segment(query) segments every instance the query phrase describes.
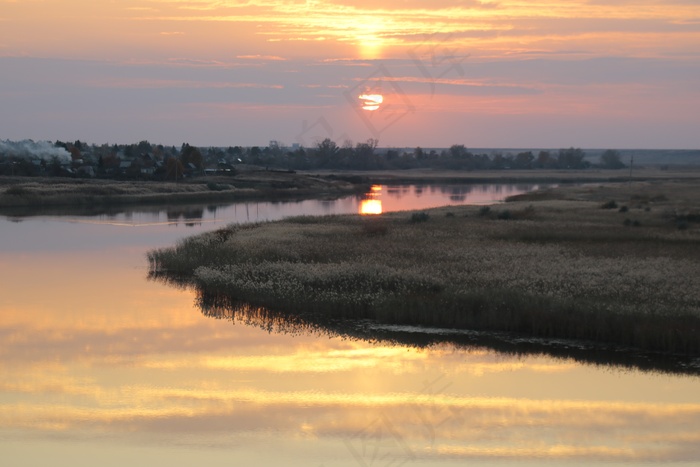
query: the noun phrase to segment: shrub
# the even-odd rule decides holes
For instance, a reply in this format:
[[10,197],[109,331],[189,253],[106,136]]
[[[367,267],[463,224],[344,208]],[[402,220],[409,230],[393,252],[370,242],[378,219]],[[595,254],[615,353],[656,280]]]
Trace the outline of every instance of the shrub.
[[514,218],[521,219],[533,219],[535,215],[535,209],[533,205],[528,205],[524,210],[514,213]]
[[424,212],[416,212],[418,213],[413,213],[411,217],[411,222],[416,223],[422,222],[426,222],[429,218],[429,217],[428,213]]
[[362,224],[362,232],[367,235],[372,236],[382,236],[388,234],[388,226],[383,222],[376,222],[368,219],[368,221]]
[[485,216],[491,213],[491,208],[488,206],[482,206],[479,210],[479,215],[481,216]]
[[617,208],[617,203],[613,200],[609,200],[611,201],[608,201],[602,205],[601,206],[602,209],[613,209]]
[[619,212],[623,213],[628,212],[628,207],[626,206],[622,206],[619,208]]
[[208,189],[212,191],[221,191],[225,189],[226,188],[224,185],[220,185],[214,182],[209,181],[207,184],[206,183]]
[[234,232],[231,228],[227,228],[225,227],[214,231],[212,235],[214,235],[216,239],[217,238],[219,242],[223,243],[227,241]]
[[632,225],[632,221],[628,218],[626,218],[623,222],[623,223],[625,226],[629,226]]
[[22,196],[27,195],[31,192],[29,190],[23,187],[14,185],[5,190],[5,194],[15,196]]
[[510,211],[509,210],[505,210],[498,213],[497,218],[503,220],[508,220],[512,218],[512,215]]
[[447,212],[445,216],[449,218],[451,218],[455,217],[455,214],[452,212]]

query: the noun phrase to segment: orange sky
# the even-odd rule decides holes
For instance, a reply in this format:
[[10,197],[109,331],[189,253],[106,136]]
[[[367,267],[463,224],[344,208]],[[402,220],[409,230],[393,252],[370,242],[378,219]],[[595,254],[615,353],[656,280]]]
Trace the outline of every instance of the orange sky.
[[[174,0],[127,1],[83,0],[0,0],[0,139],[78,139],[95,143],[148,141],[167,144],[224,145],[266,145],[271,139],[310,146],[319,138],[360,141],[378,137],[382,146],[540,147],[698,148],[700,118],[694,103],[700,101],[700,4],[689,0],[535,1],[419,0],[305,1],[259,0],[242,1]],[[372,114],[362,110],[359,94],[384,94],[383,104]]]

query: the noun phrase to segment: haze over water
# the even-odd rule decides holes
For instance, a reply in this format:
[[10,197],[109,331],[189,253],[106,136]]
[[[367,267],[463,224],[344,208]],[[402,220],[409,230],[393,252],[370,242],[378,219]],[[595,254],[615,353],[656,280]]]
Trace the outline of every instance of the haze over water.
[[[6,465],[111,466],[136,465],[271,465],[316,466],[407,465],[541,465],[546,459],[558,464],[646,465],[650,462],[695,465],[700,459],[700,377],[680,376],[593,366],[545,356],[509,356],[481,348],[465,349],[441,344],[422,349],[307,333],[290,334],[271,332],[258,326],[204,316],[195,303],[194,292],[147,280],[146,250],[172,245],[177,239],[229,223],[274,219],[289,215],[359,212],[362,199],[353,197],[335,201],[306,201],[298,203],[250,203],[226,207],[194,207],[93,217],[77,216],[0,219],[0,452]],[[502,186],[498,194],[480,187],[458,196],[454,187],[380,187],[383,211],[456,203],[490,203],[519,190]]]

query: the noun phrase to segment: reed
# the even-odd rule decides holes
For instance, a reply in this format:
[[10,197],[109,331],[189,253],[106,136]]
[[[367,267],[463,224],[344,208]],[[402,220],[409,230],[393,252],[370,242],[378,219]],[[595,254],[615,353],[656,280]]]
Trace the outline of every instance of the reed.
[[[643,187],[626,184],[602,190],[579,187],[562,188],[539,200],[532,197],[489,211],[472,206],[442,208],[418,213],[395,213],[374,217],[346,216],[307,217],[243,226],[233,226],[185,239],[173,247],[151,251],[148,255],[153,274],[179,277],[209,294],[222,294],[234,300],[290,314],[337,319],[372,319],[380,322],[507,332],[539,337],[584,339],[656,351],[700,355],[700,226],[692,221],[684,231],[677,228],[675,212],[690,212],[700,199],[698,184],[687,183],[679,190],[666,192],[663,199],[634,207],[632,195],[643,196]],[[631,206],[627,213],[601,208],[601,199],[618,199]],[[623,226],[625,217],[633,213],[640,225],[634,228]]]
[[0,177],[0,208],[63,206],[103,206],[169,203],[189,203],[254,199],[308,198],[322,195],[335,196],[366,191],[365,185],[359,186],[340,180],[302,174],[260,171],[232,176],[214,176],[198,177],[179,182],[89,179],[15,177]]

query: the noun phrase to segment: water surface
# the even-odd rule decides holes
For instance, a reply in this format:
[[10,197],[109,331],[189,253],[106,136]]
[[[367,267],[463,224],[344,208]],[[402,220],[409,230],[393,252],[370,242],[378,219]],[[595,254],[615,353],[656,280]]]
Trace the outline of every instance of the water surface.
[[[204,316],[196,305],[194,293],[147,280],[146,251],[173,244],[177,239],[228,223],[279,219],[290,215],[359,212],[363,199],[376,199],[376,194],[339,200],[137,210],[92,216],[0,218],[0,452],[6,465],[122,466],[126,465],[225,466],[246,464],[308,466],[541,465],[545,459],[554,464],[646,465],[650,462],[695,465],[700,461],[700,381],[698,377],[583,364],[572,360],[541,355],[521,356],[500,353],[480,347],[466,348],[441,343],[423,348],[339,337],[316,332],[279,333],[253,319],[239,321]],[[423,208],[452,203],[490,204],[519,189],[501,187],[499,194],[479,186],[465,194],[457,187],[381,187],[382,211]]]

